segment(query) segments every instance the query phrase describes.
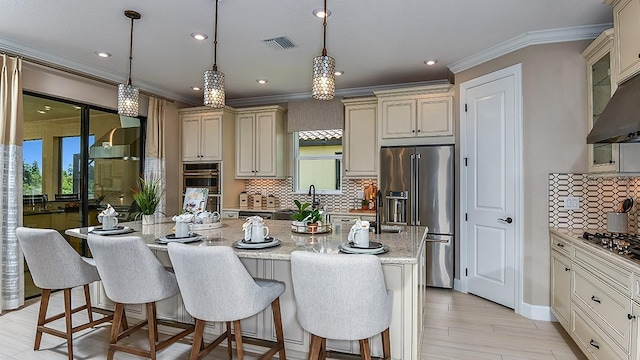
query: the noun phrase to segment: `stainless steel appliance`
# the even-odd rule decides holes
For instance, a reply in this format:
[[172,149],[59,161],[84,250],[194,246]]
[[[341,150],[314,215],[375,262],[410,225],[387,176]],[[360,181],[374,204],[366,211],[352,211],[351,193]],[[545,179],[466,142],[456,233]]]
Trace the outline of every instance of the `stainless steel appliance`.
[[221,177],[220,162],[213,162],[209,163],[187,163],[183,164],[183,196],[187,188],[208,188],[208,197],[206,206],[206,210],[221,212],[221,204],[220,185]]
[[429,230],[426,248],[426,285],[436,287],[453,288],[454,273],[454,145],[436,146],[382,147],[380,157],[380,188],[383,202],[382,223],[428,226]]
[[613,254],[617,254],[640,264],[640,234],[626,233],[614,233],[610,232],[594,233],[584,232],[582,239],[608,250]]

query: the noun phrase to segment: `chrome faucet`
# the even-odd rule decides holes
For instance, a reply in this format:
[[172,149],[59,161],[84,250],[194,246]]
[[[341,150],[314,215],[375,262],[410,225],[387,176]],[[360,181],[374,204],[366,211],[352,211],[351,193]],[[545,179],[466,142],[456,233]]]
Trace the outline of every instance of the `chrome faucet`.
[[381,234],[382,230],[381,223],[382,219],[381,218],[381,208],[383,207],[382,200],[382,195],[381,190],[377,190],[376,195],[375,206],[376,204],[375,224],[374,233],[377,234]]
[[315,208],[319,207],[319,202],[316,197],[316,190],[314,185],[312,183],[309,188],[308,196],[312,196],[312,200],[311,203],[312,209],[317,209]]

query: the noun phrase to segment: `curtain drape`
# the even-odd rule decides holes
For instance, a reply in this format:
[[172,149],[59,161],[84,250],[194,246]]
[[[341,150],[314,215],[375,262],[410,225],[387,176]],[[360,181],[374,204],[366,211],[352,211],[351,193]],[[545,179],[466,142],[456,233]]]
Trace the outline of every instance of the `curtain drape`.
[[[150,97],[149,104],[146,133],[145,154],[145,171],[144,176],[146,180],[156,179],[160,181],[160,188],[165,190],[166,181],[165,158],[164,129],[166,100]],[[166,205],[165,196],[163,196],[156,214],[156,219],[165,215],[166,209]]]
[[0,313],[4,310],[19,308],[24,302],[24,275],[23,256],[14,230],[22,224],[22,157],[23,125],[21,71],[22,61],[18,58],[13,58],[3,54],[0,78],[0,172],[2,187],[0,195]]

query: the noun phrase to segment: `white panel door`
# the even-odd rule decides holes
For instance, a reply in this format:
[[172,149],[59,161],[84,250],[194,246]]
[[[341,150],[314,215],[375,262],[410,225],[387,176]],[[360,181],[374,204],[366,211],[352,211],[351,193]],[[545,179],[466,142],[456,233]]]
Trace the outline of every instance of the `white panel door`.
[[515,307],[515,228],[513,223],[515,211],[515,106],[514,75],[511,75],[486,82],[466,89],[466,129],[467,169],[466,173],[467,195],[466,201],[468,219],[466,223],[467,245],[467,291],[511,308]]

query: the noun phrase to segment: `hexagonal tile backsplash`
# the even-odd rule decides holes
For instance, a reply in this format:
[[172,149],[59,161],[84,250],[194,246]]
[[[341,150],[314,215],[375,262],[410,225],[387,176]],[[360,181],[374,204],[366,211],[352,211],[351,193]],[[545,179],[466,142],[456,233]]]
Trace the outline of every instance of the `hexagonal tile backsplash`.
[[[607,213],[612,212],[626,198],[633,198],[636,204],[640,196],[640,177],[616,177],[612,178],[596,177],[591,177],[586,174],[569,174],[551,173],[549,177],[549,223],[550,227],[570,228],[606,229]],[[637,205],[634,205],[628,216],[629,232],[640,232],[637,216]],[[564,210],[564,199],[568,196],[580,198],[580,210]]]

